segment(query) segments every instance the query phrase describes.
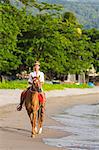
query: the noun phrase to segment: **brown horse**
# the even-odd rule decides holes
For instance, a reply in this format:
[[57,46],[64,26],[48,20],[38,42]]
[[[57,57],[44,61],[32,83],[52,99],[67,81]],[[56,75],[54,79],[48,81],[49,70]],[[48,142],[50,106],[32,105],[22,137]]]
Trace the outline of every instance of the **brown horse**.
[[[36,134],[41,134],[42,132],[42,128],[44,117],[44,113],[45,101],[45,97],[43,92],[40,92],[39,83],[39,79],[36,77],[37,78],[33,79],[33,83],[31,87],[27,90],[26,95],[24,100],[25,104],[25,107],[27,111],[28,115],[29,116],[32,127],[32,132],[31,137],[35,137]],[[36,127],[36,125],[38,122],[38,127]]]

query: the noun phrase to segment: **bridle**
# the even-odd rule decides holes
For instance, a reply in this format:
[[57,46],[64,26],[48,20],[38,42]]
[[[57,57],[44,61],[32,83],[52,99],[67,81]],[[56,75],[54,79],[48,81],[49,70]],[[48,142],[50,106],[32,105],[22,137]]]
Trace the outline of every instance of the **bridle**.
[[39,77],[35,77],[31,78],[33,79],[32,85],[29,90],[32,92],[38,92],[38,90],[40,87],[40,82]]

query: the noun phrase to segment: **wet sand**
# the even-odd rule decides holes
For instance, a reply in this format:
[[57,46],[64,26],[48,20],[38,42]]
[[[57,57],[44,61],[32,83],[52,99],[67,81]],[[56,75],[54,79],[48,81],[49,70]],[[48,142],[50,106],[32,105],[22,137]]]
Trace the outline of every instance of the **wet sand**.
[[16,111],[16,108],[17,104],[11,104],[0,107],[0,150],[59,150],[63,150],[63,148],[52,147],[45,144],[44,145],[43,138],[59,138],[68,136],[72,134],[73,133],[65,132],[61,132],[63,131],[48,128],[48,126],[64,126],[64,125],[56,121],[51,118],[52,116],[60,113],[63,112],[66,107],[70,107],[74,105],[83,104],[94,104],[99,103],[99,95],[98,93],[96,94],[83,95],[75,96],[55,97],[51,97],[47,98],[46,107],[46,111],[43,129],[43,133],[41,135],[37,135],[35,139],[30,137],[31,135],[31,128],[30,124],[29,119],[25,110],[25,108],[20,112]]

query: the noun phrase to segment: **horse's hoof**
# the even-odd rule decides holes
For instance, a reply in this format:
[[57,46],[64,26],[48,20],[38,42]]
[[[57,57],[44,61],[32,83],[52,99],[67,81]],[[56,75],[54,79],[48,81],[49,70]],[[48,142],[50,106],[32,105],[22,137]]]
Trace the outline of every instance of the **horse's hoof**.
[[35,127],[35,132],[37,135],[38,132],[37,127]]
[[30,137],[35,138],[35,135],[33,134],[30,135],[32,136]]
[[42,128],[40,128],[38,134],[41,134],[42,132]]

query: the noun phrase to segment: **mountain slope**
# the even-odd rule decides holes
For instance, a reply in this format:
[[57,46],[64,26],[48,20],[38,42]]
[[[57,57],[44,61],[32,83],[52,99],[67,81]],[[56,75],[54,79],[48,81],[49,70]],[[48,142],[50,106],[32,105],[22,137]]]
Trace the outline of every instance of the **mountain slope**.
[[41,1],[45,2],[50,3],[62,4],[64,7],[64,12],[67,11],[69,11],[74,12],[74,13],[78,19],[80,23],[84,25],[85,28],[99,28],[99,0],[94,0],[96,1],[92,0],[39,0],[39,2],[43,2]]

